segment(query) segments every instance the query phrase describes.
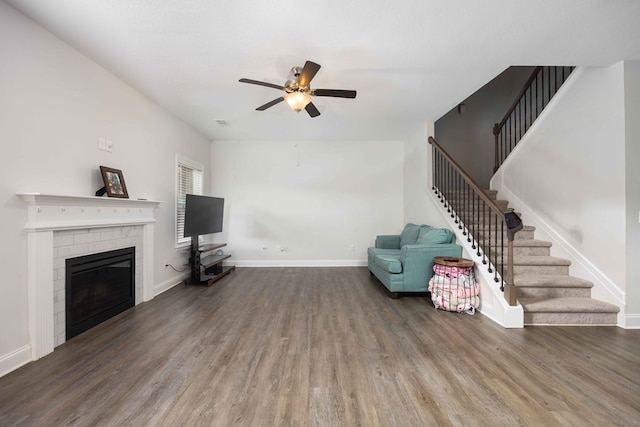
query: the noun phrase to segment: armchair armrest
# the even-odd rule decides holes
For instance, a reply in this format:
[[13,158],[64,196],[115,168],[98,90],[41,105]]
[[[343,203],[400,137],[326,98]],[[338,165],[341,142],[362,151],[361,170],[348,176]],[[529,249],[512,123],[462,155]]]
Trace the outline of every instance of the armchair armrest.
[[375,247],[383,249],[400,249],[400,235],[376,235]]
[[428,282],[429,278],[433,276],[433,258],[437,256],[443,256],[462,257],[462,246],[452,243],[445,243],[443,244],[434,244],[406,245],[401,248],[401,260],[405,277],[405,282]]

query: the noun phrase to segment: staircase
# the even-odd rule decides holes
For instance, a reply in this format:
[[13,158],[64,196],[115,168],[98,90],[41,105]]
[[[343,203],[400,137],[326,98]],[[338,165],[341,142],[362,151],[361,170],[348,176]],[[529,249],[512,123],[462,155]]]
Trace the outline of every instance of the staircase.
[[[497,191],[483,190],[473,179],[433,138],[429,137],[428,141],[432,146],[432,189],[458,227],[491,273],[495,282],[499,283],[509,307],[521,304],[524,314],[524,325],[617,325],[618,306],[591,298],[592,282],[569,276],[570,261],[551,256],[551,243],[535,239],[535,227],[525,225],[523,229],[516,233],[514,242],[509,242],[504,214],[508,209],[508,200],[496,200]],[[541,66],[535,68],[501,121],[493,127],[495,154],[494,173],[517,145],[572,72],[575,67],[553,66]],[[513,259],[509,259],[510,248]]]
[[[616,325],[619,308],[615,305],[591,298],[592,283],[570,275],[570,260],[550,256],[552,243],[535,239],[535,227],[525,225],[523,229],[515,234],[513,249],[514,281],[518,301],[523,307],[525,325]],[[501,253],[503,249],[489,243],[496,240],[485,230],[479,229],[477,238],[481,247],[488,253],[496,253],[506,259],[506,254]],[[484,192],[506,212],[508,204],[507,200],[496,200],[497,192],[492,189]]]

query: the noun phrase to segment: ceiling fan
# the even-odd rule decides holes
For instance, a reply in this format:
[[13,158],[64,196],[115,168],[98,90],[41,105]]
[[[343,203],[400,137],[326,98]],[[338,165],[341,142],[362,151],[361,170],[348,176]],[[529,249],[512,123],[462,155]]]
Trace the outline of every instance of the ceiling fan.
[[283,86],[244,78],[240,79],[239,82],[264,86],[285,91],[286,94],[267,103],[257,108],[258,111],[263,111],[285,100],[294,111],[300,111],[304,108],[311,117],[316,117],[321,114],[311,101],[311,96],[318,96],[348,98],[352,99],[356,97],[356,90],[322,89],[311,89],[310,83],[321,67],[320,65],[310,61],[306,61],[304,67],[295,66],[291,69],[288,79]]

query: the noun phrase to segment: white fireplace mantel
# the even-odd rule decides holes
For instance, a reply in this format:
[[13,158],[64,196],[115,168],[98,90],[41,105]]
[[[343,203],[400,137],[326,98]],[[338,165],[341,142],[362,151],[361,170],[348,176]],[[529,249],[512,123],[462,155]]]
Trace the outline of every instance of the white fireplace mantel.
[[126,226],[142,226],[143,232],[142,301],[150,301],[153,297],[153,260],[154,210],[163,202],[142,200],[101,197],[44,194],[38,193],[18,193],[27,206],[27,222],[25,226],[27,233],[27,273],[29,316],[29,330],[32,360],[38,359],[52,352],[54,347],[54,296],[53,285],[54,231],[87,229]]
[[70,229],[102,227],[151,223],[155,222],[153,210],[162,202],[144,200],[102,197],[63,195],[56,195],[36,193],[20,193],[19,195],[27,205],[28,209],[27,223],[24,228],[29,231],[61,230]]

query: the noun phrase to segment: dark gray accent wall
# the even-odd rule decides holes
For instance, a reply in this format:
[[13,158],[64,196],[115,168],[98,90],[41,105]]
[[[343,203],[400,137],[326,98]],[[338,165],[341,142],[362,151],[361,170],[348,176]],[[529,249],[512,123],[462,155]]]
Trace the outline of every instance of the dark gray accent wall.
[[484,188],[488,188],[490,179],[493,174],[494,158],[494,139],[492,131],[494,124],[500,121],[535,67],[510,67],[462,102],[465,106],[459,112],[457,106],[435,122],[435,138],[443,147],[471,176],[476,182]]

